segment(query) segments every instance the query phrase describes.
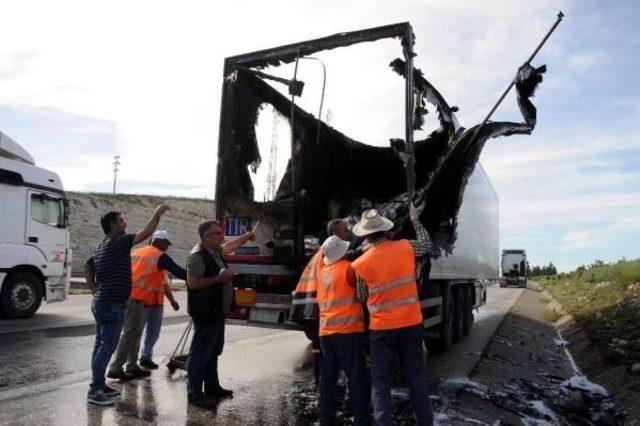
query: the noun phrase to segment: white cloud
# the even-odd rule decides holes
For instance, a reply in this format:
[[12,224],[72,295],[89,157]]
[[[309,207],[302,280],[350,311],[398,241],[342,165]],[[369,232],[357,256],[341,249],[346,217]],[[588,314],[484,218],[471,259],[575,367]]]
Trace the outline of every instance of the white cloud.
[[[638,97],[631,80],[625,91],[611,92],[611,99],[592,99],[593,91],[622,77],[610,75],[616,63],[616,47],[603,44],[607,38],[617,40],[615,28],[602,26],[604,17],[581,2],[567,1],[514,2],[510,1],[468,2],[430,1],[371,2],[311,1],[178,2],[114,1],[108,3],[74,0],[51,2],[24,0],[4,7],[0,38],[0,105],[48,108],[88,119],[83,122],[64,123],[67,133],[83,139],[94,152],[69,148],[59,156],[39,154],[38,163],[58,170],[67,187],[78,190],[109,179],[113,153],[122,155],[121,179],[136,182],[137,188],[180,195],[214,195],[218,121],[223,59],[227,56],[341,32],[410,20],[416,35],[417,65],[453,105],[459,105],[461,124],[468,126],[479,122],[555,19],[558,7],[568,15],[534,63],[549,63],[549,71],[534,101],[539,107],[539,125],[533,135],[489,141],[482,160],[500,196],[503,241],[534,245],[547,239],[562,245],[566,236],[576,252],[594,223],[604,226],[640,212],[638,171],[621,168],[611,153],[616,149],[621,158],[638,148],[640,137],[632,122],[640,116]],[[325,110],[332,109],[333,124],[353,138],[384,146],[390,137],[402,136],[402,79],[388,71],[387,62],[402,54],[397,40],[320,53],[328,68]],[[316,114],[320,76],[312,63],[302,65],[307,85],[303,105]],[[520,120],[513,92],[493,117],[497,120]],[[31,150],[40,150],[46,129],[18,141]],[[603,110],[599,119],[564,118],[580,110],[586,113],[594,109]],[[629,113],[629,125],[620,125],[620,110]],[[2,117],[3,132],[15,123]],[[105,143],[104,134],[110,135],[112,144]],[[588,29],[599,28],[597,36]]]

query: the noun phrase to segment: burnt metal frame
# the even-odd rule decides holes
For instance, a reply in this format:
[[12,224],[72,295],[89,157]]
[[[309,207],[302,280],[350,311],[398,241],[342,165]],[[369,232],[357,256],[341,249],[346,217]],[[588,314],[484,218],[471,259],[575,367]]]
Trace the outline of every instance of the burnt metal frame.
[[[223,74],[223,82],[219,129],[218,158],[216,181],[216,188],[225,187],[222,183],[223,176],[222,163],[224,156],[223,141],[228,141],[234,138],[232,112],[235,100],[233,80],[236,78],[235,73],[239,67],[254,67],[261,68],[271,65],[277,65],[294,62],[297,58],[321,51],[389,38],[401,38],[405,63],[405,134],[407,159],[406,164],[407,186],[408,196],[412,199],[415,184],[413,123],[414,111],[413,62],[413,54],[414,34],[409,22],[395,24],[350,32],[340,33],[325,37],[229,57],[225,59]],[[216,189],[216,217],[223,220],[222,202]],[[293,186],[292,191],[295,203],[298,191]],[[299,241],[294,241],[294,251],[297,251]]]

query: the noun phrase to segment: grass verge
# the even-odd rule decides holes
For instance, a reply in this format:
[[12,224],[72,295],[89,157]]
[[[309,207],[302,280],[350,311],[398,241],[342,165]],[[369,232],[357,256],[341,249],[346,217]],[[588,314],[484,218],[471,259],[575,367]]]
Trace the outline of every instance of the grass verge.
[[[582,267],[570,273],[540,279],[536,280],[549,291],[577,321],[589,336],[593,343],[602,348],[606,358],[612,363],[634,364],[640,362],[640,259],[630,261],[621,261],[614,264],[597,264],[587,268]],[[550,319],[555,315],[545,312],[545,318]]]

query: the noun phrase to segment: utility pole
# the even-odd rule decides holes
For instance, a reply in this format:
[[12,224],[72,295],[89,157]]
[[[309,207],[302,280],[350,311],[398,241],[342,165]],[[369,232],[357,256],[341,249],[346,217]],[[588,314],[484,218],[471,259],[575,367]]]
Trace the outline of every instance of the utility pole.
[[114,155],[113,170],[114,175],[113,186],[113,194],[117,193],[116,192],[117,174],[119,170],[119,165],[121,164],[119,160],[120,156],[118,155]]

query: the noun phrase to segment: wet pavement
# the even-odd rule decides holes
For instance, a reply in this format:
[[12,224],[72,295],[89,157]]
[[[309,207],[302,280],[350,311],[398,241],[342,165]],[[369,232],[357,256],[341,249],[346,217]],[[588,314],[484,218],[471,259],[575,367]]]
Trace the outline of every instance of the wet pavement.
[[[92,295],[88,294],[81,295],[69,295],[67,301],[52,303],[48,304],[44,302],[33,317],[25,319],[10,319],[0,318],[0,344],[4,338],[1,334],[28,332],[38,330],[66,328],[67,327],[94,326],[94,320],[91,311],[91,305]],[[187,293],[183,291],[181,292],[174,292],[174,296],[180,305],[181,309],[175,312],[168,304],[165,308],[165,317],[180,317],[188,315],[186,311],[187,301]]]
[[[97,407],[85,403],[90,372],[88,367],[93,341],[92,329],[86,326],[61,328],[0,335],[0,424],[272,424],[293,425],[317,422],[316,409],[317,401],[312,382],[312,373],[308,340],[299,332],[227,324],[225,349],[220,361],[221,383],[235,392],[234,398],[220,401],[215,410],[208,411],[187,405],[185,372],[179,370],[171,376],[164,366],[149,378],[122,384],[111,382],[123,392],[115,407]],[[443,384],[447,379],[468,377],[505,315],[521,294],[522,290],[491,287],[488,293],[488,305],[481,309],[470,338],[459,344],[446,354],[429,356],[427,364],[434,395],[432,400],[439,413],[439,424],[459,424],[465,417],[451,411]],[[186,318],[172,318],[164,326],[156,350],[155,361],[167,360],[186,325]],[[411,424],[411,410],[406,398],[406,390],[400,387],[393,392],[400,423]],[[341,415],[345,423],[349,424],[348,411]]]

